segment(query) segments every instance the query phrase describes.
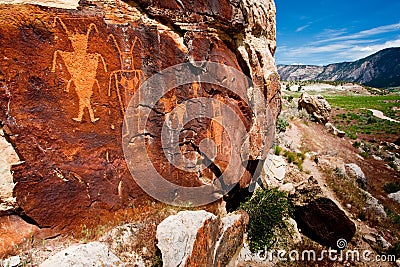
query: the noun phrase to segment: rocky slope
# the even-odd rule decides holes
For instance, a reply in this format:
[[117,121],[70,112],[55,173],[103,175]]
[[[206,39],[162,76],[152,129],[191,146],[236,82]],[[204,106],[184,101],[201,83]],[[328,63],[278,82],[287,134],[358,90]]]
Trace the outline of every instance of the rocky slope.
[[380,88],[400,86],[400,48],[388,48],[390,49],[385,49],[365,58],[352,62],[347,62],[332,64],[325,66],[299,65],[278,65],[278,71],[281,79],[289,81],[297,80],[344,81],[361,83],[368,86]]

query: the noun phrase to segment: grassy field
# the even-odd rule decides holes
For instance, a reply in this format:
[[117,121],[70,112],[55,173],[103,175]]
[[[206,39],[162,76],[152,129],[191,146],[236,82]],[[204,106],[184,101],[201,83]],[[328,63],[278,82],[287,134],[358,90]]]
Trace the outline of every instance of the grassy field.
[[400,112],[395,110],[394,107],[400,107],[400,96],[396,95],[387,95],[385,96],[325,96],[327,100],[335,110],[332,115],[332,120],[337,127],[345,131],[350,138],[356,139],[359,134],[370,135],[378,135],[382,137],[396,136],[400,136],[400,124],[395,122],[380,119],[373,116],[371,111],[366,109],[374,109],[382,111],[385,115],[394,119],[399,119],[400,115]]
[[[395,122],[380,119],[374,116],[368,109],[374,109],[382,111],[387,116],[396,120],[400,120],[400,94],[380,95],[356,95],[352,94],[346,95],[339,95],[325,94],[321,93],[332,106],[332,113],[331,120],[334,125],[340,129],[345,131],[349,138],[356,139],[361,135],[371,135],[371,140],[378,136],[379,136],[381,140],[389,140],[394,141],[400,134],[400,124]],[[294,92],[289,94],[297,99],[300,95],[302,93]]]
[[399,117],[399,111],[395,112],[392,107],[400,107],[400,95],[371,96],[362,96],[352,95],[350,96],[336,95],[334,96],[324,96],[332,106],[334,108],[339,108],[344,109],[350,111],[365,109],[374,109],[382,111],[386,116],[390,117],[395,119]]

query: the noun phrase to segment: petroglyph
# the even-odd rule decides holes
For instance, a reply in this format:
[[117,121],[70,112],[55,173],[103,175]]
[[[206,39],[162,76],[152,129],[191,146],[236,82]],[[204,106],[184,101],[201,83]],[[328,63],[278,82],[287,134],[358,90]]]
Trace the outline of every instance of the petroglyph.
[[113,34],[109,34],[107,41],[113,40],[114,44],[118,51],[121,65],[121,69],[117,70],[111,72],[109,82],[109,87],[108,96],[111,96],[111,93],[113,85],[114,84],[122,115],[125,116],[125,111],[128,105],[131,98],[136,92],[142,83],[145,79],[145,75],[143,71],[139,69],[134,68],[133,54],[133,50],[138,40],[141,44],[140,38],[135,37],[133,43],[128,51],[122,51],[119,46]]
[[66,92],[69,92],[72,82],[75,86],[75,91],[79,100],[79,105],[78,116],[72,119],[78,122],[81,122],[84,114],[84,109],[87,108],[89,113],[90,119],[93,124],[95,122],[100,119],[95,117],[93,109],[91,105],[91,98],[93,94],[93,87],[96,83],[100,90],[100,86],[96,77],[99,59],[101,61],[104,67],[104,71],[107,72],[106,64],[103,57],[97,53],[88,53],[87,50],[90,31],[93,29],[98,32],[96,25],[92,23],[89,26],[86,34],[71,33],[59,17],[55,17],[53,27],[55,27],[57,18],[65,31],[71,43],[74,50],[73,52],[69,52],[60,50],[56,50],[54,53],[51,72],[56,72],[57,55],[60,55],[64,62],[71,77],[66,86]]
[[186,104],[188,103],[184,102],[179,104],[177,103],[177,99],[175,95],[174,95],[170,98],[163,98],[159,100],[159,102],[164,104],[164,112],[166,113],[165,117],[166,115],[165,121],[173,123],[172,122],[171,118],[176,118],[178,123],[177,128],[182,127],[183,127],[184,120],[184,116],[186,112],[187,109]]

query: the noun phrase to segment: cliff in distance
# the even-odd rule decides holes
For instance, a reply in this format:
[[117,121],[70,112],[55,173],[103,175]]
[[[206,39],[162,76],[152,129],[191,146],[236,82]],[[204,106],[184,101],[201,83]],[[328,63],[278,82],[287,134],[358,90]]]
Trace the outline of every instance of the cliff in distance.
[[352,62],[347,62],[332,64],[325,66],[303,65],[278,65],[278,71],[282,80],[293,81],[304,80],[325,81],[338,81],[355,82],[373,87],[382,88],[393,87],[400,86],[400,48],[388,48],[362,59]]

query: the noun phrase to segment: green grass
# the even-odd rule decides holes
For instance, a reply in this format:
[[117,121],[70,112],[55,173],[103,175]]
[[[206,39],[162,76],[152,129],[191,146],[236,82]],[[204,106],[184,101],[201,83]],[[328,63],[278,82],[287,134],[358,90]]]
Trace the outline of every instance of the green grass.
[[324,96],[333,108],[341,108],[350,111],[365,109],[374,109],[382,111],[385,115],[389,117],[396,118],[396,113],[393,109],[393,107],[400,107],[400,102],[395,103],[400,100],[400,95],[395,95],[373,96],[341,96]]
[[334,122],[340,130],[344,130],[351,139],[356,139],[357,134],[389,134],[400,135],[400,124],[398,123],[380,119],[372,115],[372,112],[363,109],[363,110],[348,111],[347,113],[343,113],[339,114],[332,118]]
[[325,97],[334,109],[335,108],[344,110],[344,112],[333,117],[333,121],[337,125],[339,129],[344,130],[350,138],[356,139],[358,134],[389,134],[400,135],[400,124],[377,118],[371,114],[373,113],[366,109],[374,109],[382,111],[387,116],[395,119],[399,117],[400,113],[397,111],[393,110],[393,107],[400,107],[400,95],[386,95],[384,96],[327,96]]

